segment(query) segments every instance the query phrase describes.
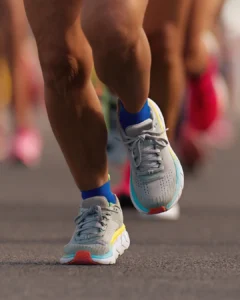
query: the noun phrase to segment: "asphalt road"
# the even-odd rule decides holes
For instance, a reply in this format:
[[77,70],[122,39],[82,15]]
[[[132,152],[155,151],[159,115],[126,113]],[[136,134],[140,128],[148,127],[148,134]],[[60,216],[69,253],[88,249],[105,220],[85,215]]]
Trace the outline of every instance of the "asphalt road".
[[[131,239],[131,247],[118,261],[115,266],[60,266],[59,261],[63,246],[69,240],[74,228],[73,219],[77,213],[79,202],[79,192],[74,185],[59,150],[48,128],[44,124],[43,128],[46,144],[41,168],[30,171],[5,164],[0,166],[0,300],[37,300],[96,299],[101,300],[112,299],[129,299],[194,300],[198,299],[211,300],[240,300],[240,199],[238,191],[240,187],[239,178],[240,164],[239,160],[240,146],[239,142],[232,150],[217,155],[199,176],[188,178],[182,201],[182,216],[178,222],[163,222],[142,220],[134,210],[129,209],[125,211],[125,220]],[[113,182],[118,180],[117,167],[113,167],[112,172]]]

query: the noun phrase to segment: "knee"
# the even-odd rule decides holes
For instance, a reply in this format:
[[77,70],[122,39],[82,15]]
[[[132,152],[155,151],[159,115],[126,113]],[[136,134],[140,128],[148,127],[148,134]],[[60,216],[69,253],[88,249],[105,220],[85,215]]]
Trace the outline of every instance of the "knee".
[[45,87],[53,89],[60,93],[66,93],[68,89],[74,85],[79,88],[84,87],[89,80],[91,75],[92,65],[91,54],[90,50],[85,47],[81,47],[80,49],[75,49],[69,45],[65,42],[55,42],[42,40],[40,41],[36,38],[38,47],[40,63],[41,65],[44,79]]
[[152,33],[148,34],[148,38],[151,50],[153,63],[153,68],[155,63],[159,68],[159,65],[167,67],[167,68],[173,66],[178,62],[182,55],[181,50],[179,38],[177,28],[172,24],[168,24],[161,29],[152,32]]
[[115,58],[124,56],[126,60],[129,54],[130,55],[136,44],[140,36],[141,30],[141,26],[133,19],[135,18],[131,18],[126,15],[120,17],[118,11],[117,14],[114,10],[102,15],[97,12],[91,15],[91,21],[87,18],[82,18],[82,27],[85,34],[92,48],[94,56],[95,62],[97,59],[97,63],[104,63],[109,62],[110,58],[114,59]]

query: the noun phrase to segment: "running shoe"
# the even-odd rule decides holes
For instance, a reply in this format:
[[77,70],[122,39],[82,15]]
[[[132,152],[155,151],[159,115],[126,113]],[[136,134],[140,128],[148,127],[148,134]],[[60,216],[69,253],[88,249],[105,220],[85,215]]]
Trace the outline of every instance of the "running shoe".
[[[125,165],[123,170],[122,179],[119,185],[116,186],[113,190],[114,194],[116,194],[119,199],[122,206],[127,206],[132,205],[130,195],[129,183],[130,179],[130,165],[128,160]],[[175,205],[169,210],[163,213],[151,215],[144,214],[140,214],[140,216],[146,219],[152,220],[153,219],[158,220],[175,221],[179,219],[180,217],[180,207],[178,203]]]
[[12,148],[10,158],[13,161],[15,161],[22,164],[27,167],[32,167],[37,166],[40,160],[42,149],[42,140],[40,134],[34,129],[23,129],[21,130],[17,130],[14,137],[13,138]]
[[78,265],[85,264],[89,265],[94,264],[115,264],[118,257],[123,254],[125,250],[129,248],[130,244],[130,239],[123,221],[123,216],[119,201],[117,200],[116,204],[110,204],[105,197],[93,197],[83,201],[79,216],[75,220],[76,228],[71,240],[64,248],[64,254],[60,261],[61,264],[76,264]]
[[147,214],[156,214],[164,212],[168,210],[177,203],[182,193],[184,182],[184,176],[181,164],[170,145],[167,137],[165,124],[163,116],[158,106],[149,98],[148,103],[151,113],[151,117],[141,123],[130,126],[123,130],[119,122],[119,128],[122,139],[127,148],[130,162],[130,193],[133,204],[139,212]]

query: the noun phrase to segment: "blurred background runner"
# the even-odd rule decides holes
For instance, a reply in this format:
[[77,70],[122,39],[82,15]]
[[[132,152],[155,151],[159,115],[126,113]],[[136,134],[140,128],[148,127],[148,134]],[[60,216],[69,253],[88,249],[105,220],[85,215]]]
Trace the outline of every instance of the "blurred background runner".
[[0,75],[1,73],[0,82],[0,106],[1,110],[6,110],[7,104],[10,112],[10,121],[8,124],[2,114],[0,131],[1,155],[0,159],[9,159],[14,162],[18,162],[29,167],[36,165],[39,161],[42,149],[42,140],[39,132],[36,127],[34,109],[40,101],[43,103],[43,82],[34,41],[28,25],[22,0],[2,0],[0,6]]

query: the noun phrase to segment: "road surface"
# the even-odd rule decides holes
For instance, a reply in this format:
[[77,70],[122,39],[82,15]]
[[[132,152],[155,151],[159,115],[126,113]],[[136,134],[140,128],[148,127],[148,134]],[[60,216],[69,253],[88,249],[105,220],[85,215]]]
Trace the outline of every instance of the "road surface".
[[[131,247],[118,261],[116,266],[60,266],[59,261],[63,246],[69,240],[74,228],[73,220],[77,213],[79,202],[79,192],[74,185],[62,156],[48,127],[44,124],[43,129],[46,144],[41,168],[30,171],[5,164],[0,167],[0,300],[64,300],[68,299],[103,300],[133,299],[190,300],[202,299],[207,300],[238,300],[240,296],[240,199],[239,195],[240,181],[239,173],[240,167],[239,155],[240,151],[239,143],[231,150],[217,155],[200,175],[186,179],[186,187],[181,201],[182,215],[178,222],[143,221],[133,209],[125,209],[125,222],[131,238]],[[118,180],[117,167],[113,167],[112,172],[113,182]]]

